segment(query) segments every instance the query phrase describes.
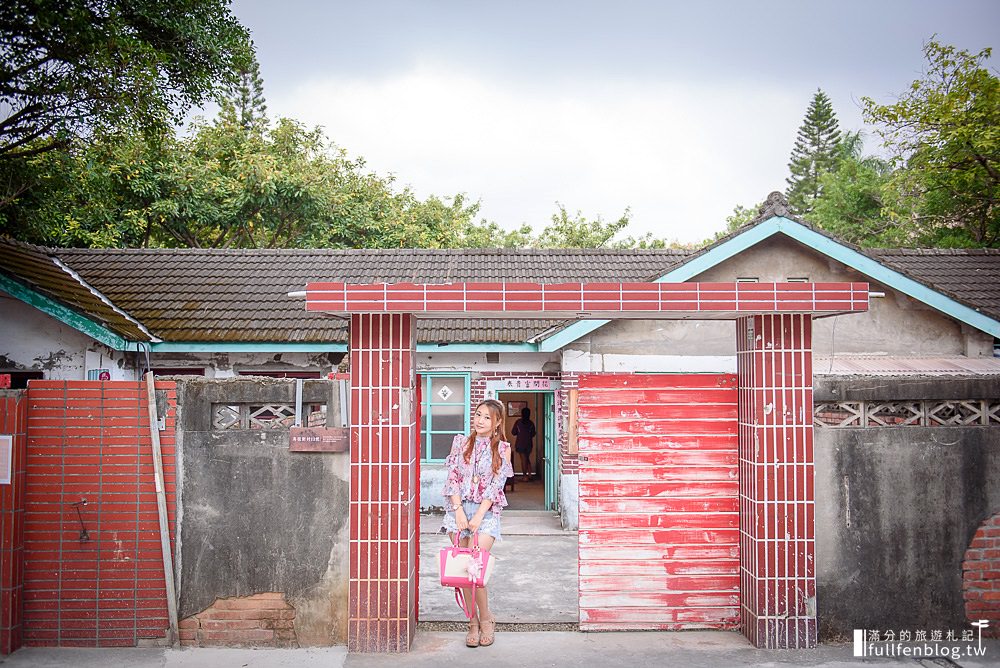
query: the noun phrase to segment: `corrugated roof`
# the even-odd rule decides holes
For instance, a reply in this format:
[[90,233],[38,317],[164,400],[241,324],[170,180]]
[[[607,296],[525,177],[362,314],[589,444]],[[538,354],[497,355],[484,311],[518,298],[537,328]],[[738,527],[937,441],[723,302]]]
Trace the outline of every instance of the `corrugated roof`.
[[19,283],[50,299],[68,306],[123,338],[135,341],[148,341],[149,337],[133,322],[115,310],[54,262],[52,250],[12,240],[6,237],[0,237],[0,271]]
[[1000,374],[1000,358],[931,357],[871,356],[816,356],[813,362],[813,370],[815,375],[859,375],[864,376],[933,375]]
[[[677,250],[507,250],[491,249],[445,250],[408,249],[392,250],[271,250],[131,249],[52,249],[59,258],[162,339],[169,341],[345,342],[346,324],[323,314],[305,311],[303,301],[287,297],[287,292],[302,290],[309,281],[333,280],[357,283],[394,282],[540,281],[544,282],[640,280],[676,262],[684,253]],[[418,342],[522,342],[562,322],[553,320],[462,320],[441,319],[418,321]]]

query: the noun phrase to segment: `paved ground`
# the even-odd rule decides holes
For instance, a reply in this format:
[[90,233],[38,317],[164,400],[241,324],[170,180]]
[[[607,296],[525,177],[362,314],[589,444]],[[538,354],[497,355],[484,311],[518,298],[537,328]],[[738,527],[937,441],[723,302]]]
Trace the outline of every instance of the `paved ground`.
[[[492,553],[499,559],[490,583],[490,602],[499,623],[506,624],[546,624],[575,625],[578,621],[578,533],[561,530],[557,514],[544,511],[508,511],[503,514],[503,540],[495,544]],[[439,549],[448,545],[447,535],[433,533],[441,525],[438,516],[424,516],[421,520],[421,550],[419,618],[421,622],[459,622],[465,618],[455,601],[454,590],[441,587],[439,583],[437,557]]]
[[860,659],[852,657],[852,645],[825,645],[813,650],[766,651],[753,649],[741,635],[731,632],[619,633],[542,632],[536,633],[499,633],[493,647],[471,649],[464,646],[462,633],[418,632],[412,650],[406,655],[348,655],[344,647],[291,650],[187,649],[122,649],[112,650],[29,648],[20,650],[0,661],[4,668],[352,668],[385,668],[401,666],[417,668],[441,668],[445,666],[484,665],[493,668],[515,667],[648,668],[660,667],[715,668],[729,666],[803,666],[819,668],[869,668],[874,665],[980,668],[1000,666],[1000,641],[983,642],[987,653],[984,659],[961,658],[956,661],[921,659]]
[[932,659],[854,659],[852,644],[828,644],[812,650],[763,651],[754,649],[738,632],[583,633],[572,631],[525,632],[519,629],[572,627],[578,620],[577,597],[577,533],[562,531],[556,515],[542,511],[510,511],[504,515],[504,540],[495,550],[500,561],[493,577],[497,579],[490,598],[501,626],[494,647],[469,649],[464,646],[464,631],[455,631],[463,617],[451,594],[437,583],[437,546],[446,544],[446,538],[434,536],[440,518],[422,517],[422,542],[420,626],[410,652],[404,655],[349,655],[344,647],[287,650],[211,649],[112,649],[26,648],[0,659],[3,668],[392,668],[398,667],[433,668],[481,664],[493,668],[517,667],[656,668],[664,667],[713,668],[724,666],[799,666],[841,668],[858,668],[876,665],[990,667],[1000,668],[1000,641],[986,641],[984,658]]

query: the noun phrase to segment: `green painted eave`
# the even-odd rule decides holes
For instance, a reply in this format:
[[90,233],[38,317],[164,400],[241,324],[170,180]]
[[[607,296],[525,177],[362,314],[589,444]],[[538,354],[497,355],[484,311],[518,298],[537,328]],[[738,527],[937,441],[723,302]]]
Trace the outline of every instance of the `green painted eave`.
[[529,343],[417,343],[417,352],[472,352],[476,353],[495,352],[539,352],[537,344]]
[[[346,353],[349,347],[344,343],[306,342],[302,343],[292,342],[189,342],[165,341],[149,344],[129,344],[128,350],[136,350],[147,345],[151,353],[168,353],[262,352]],[[538,352],[538,347],[531,343],[417,343],[417,352],[472,352],[476,353],[495,352]]]
[[[691,259],[659,278],[654,282],[684,282],[697,276],[772,236],[781,233],[881,283],[913,298],[965,324],[996,337],[1000,337],[1000,321],[987,316],[888,267],[869,257],[795,221],[779,216],[766,220],[704,253]],[[608,320],[579,321],[541,341],[538,348],[545,353],[555,351],[607,324]]]
[[27,304],[75,329],[97,341],[115,350],[133,350],[135,344],[90,319],[54,300],[0,273],[0,289]]
[[313,342],[197,342],[165,341],[149,344],[150,353],[168,352],[173,353],[181,352],[190,353],[206,352],[210,353],[225,352],[303,352],[310,353],[347,352],[347,346],[343,343]]

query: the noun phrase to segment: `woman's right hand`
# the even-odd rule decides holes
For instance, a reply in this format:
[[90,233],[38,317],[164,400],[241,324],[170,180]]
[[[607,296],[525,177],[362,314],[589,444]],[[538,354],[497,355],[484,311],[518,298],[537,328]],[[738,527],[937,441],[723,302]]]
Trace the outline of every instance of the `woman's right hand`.
[[459,507],[455,512],[456,522],[457,527],[459,531],[469,528],[469,523],[468,519],[465,514],[463,508]]

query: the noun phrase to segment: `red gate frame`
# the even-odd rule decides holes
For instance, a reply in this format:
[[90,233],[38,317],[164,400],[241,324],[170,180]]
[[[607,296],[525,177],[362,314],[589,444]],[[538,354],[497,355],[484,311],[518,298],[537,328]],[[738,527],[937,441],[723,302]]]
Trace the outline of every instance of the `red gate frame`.
[[744,635],[758,648],[814,647],[817,642],[813,466],[811,322],[814,317],[866,312],[870,304],[868,283],[542,283],[362,284],[319,282],[307,284],[305,309],[350,317],[351,400],[350,580],[348,650],[354,652],[407,652],[416,630],[418,465],[414,359],[416,318],[675,319],[721,319],[737,321],[737,364],[739,383],[741,625]]

